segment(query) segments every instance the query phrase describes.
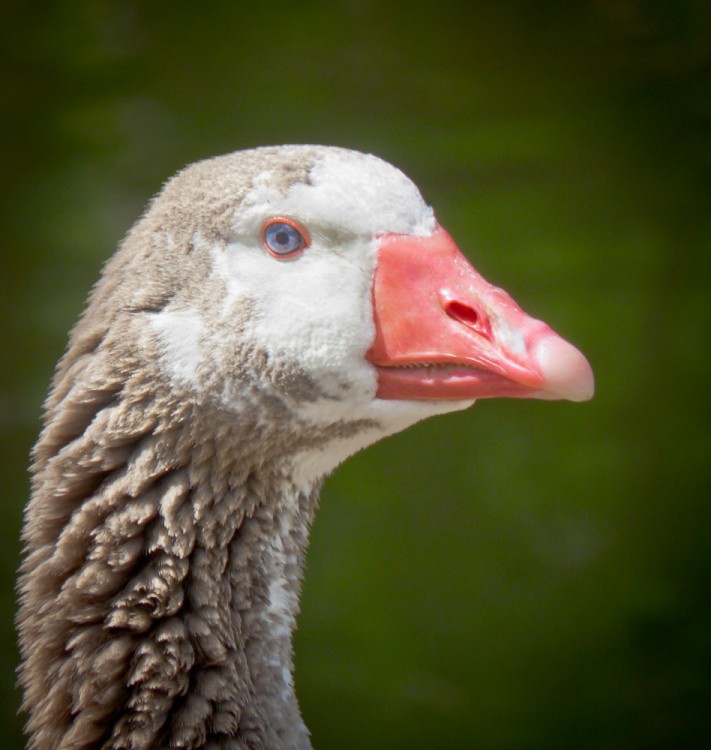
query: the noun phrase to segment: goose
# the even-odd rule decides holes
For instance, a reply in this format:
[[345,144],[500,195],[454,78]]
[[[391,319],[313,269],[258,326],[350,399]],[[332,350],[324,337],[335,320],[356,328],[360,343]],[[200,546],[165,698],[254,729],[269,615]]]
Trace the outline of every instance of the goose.
[[241,151],[192,164],[167,182],[104,268],[56,369],[32,463],[32,494],[26,508],[19,587],[20,681],[30,750],[72,749],[153,750],[157,748],[307,750],[312,746],[294,692],[292,647],[307,540],[323,478],[349,455],[424,418],[466,408],[477,399],[496,397],[585,400],[593,395],[593,375],[586,358],[543,323],[527,316],[504,291],[488,284],[467,261],[407,176],[375,156],[334,146],[276,146]]

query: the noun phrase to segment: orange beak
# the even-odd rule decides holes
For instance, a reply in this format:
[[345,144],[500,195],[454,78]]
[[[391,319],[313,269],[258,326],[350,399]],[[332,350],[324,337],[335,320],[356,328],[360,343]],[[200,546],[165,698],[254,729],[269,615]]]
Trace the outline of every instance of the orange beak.
[[504,291],[489,284],[470,264],[444,229],[438,227],[430,237],[390,234],[379,237],[378,259],[372,290],[376,337],[366,357],[376,368],[378,376],[377,397],[384,399],[413,400],[465,400],[496,397],[589,400],[594,393],[594,380],[591,368],[585,357],[544,323],[527,316]]

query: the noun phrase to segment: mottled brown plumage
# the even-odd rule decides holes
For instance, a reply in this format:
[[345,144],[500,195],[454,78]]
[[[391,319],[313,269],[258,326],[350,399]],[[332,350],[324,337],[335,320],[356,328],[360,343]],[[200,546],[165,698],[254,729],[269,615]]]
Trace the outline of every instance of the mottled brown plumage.
[[[291,667],[290,634],[275,635],[267,612],[274,543],[283,545],[289,568],[282,573],[297,585],[319,486],[298,489],[284,473],[284,458],[359,430],[362,422],[339,422],[325,429],[301,423],[288,408],[292,400],[315,397],[314,386],[289,363],[274,362],[239,330],[252,313],[244,299],[231,314],[234,336],[208,351],[241,375],[234,380],[252,396],[251,405],[231,414],[216,396],[220,368],[207,361],[200,374],[201,392],[176,386],[159,367],[159,343],[146,325],[146,315],[189,299],[192,307],[208,309],[214,297],[225,297],[219,281],[212,278],[206,249],[194,246],[196,237],[224,244],[230,235],[229,219],[257,174],[272,169],[273,185],[282,190],[308,174],[311,153],[307,148],[273,159],[269,149],[198,163],[171,181],[104,270],[58,367],[46,406],[45,427],[33,453],[33,493],[26,511],[19,622],[23,663],[20,671],[31,748],[208,748],[309,747],[291,687],[285,684],[281,666]],[[289,617],[296,616],[297,588]]]

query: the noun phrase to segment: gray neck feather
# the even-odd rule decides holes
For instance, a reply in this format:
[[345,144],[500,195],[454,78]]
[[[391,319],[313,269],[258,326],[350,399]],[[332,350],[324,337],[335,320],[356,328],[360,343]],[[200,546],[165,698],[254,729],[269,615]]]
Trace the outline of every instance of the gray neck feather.
[[[319,398],[318,388],[290,362],[275,362],[249,338],[250,300],[230,311],[228,337],[209,313],[225,295],[224,282],[213,276],[210,255],[193,243],[197,235],[223,245],[230,233],[231,219],[255,177],[270,167],[278,190],[306,179],[318,150],[298,148],[247,152],[193,166],[170,183],[107,264],[57,370],[46,406],[45,427],[34,451],[32,497],[26,508],[18,622],[22,660],[20,673],[30,750],[136,750],[220,748],[302,750],[310,747],[293,692],[291,644],[308,533],[316,505],[318,486],[295,486],[287,471],[295,455],[321,450],[333,440],[347,441],[374,424],[363,420],[314,426],[298,419],[298,402]],[[169,381],[159,365],[162,352],[151,327],[151,315],[169,306],[200,311],[218,350],[207,349],[203,380],[191,386]],[[240,412],[227,412],[221,394],[227,384],[239,390]]]
[[75,337],[74,348],[59,368],[47,407],[46,427],[35,449],[33,495],[27,508],[24,535],[26,553],[21,572],[19,627],[23,661],[20,671],[30,748],[153,750],[159,748],[209,748],[306,750],[310,745],[293,690],[291,645],[308,534],[317,501],[318,487],[295,487],[284,470],[289,455],[362,429],[358,422],[317,429],[291,423],[289,430],[254,414],[227,414],[207,402],[196,405],[173,391],[132,344],[82,352],[81,337]]

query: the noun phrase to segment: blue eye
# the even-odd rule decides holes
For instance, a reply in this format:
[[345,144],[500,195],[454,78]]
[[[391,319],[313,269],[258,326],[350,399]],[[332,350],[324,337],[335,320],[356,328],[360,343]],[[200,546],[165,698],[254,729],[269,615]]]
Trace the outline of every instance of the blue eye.
[[282,258],[294,256],[309,245],[309,239],[307,231],[291,219],[280,218],[270,220],[263,228],[263,242],[265,247],[272,255]]

